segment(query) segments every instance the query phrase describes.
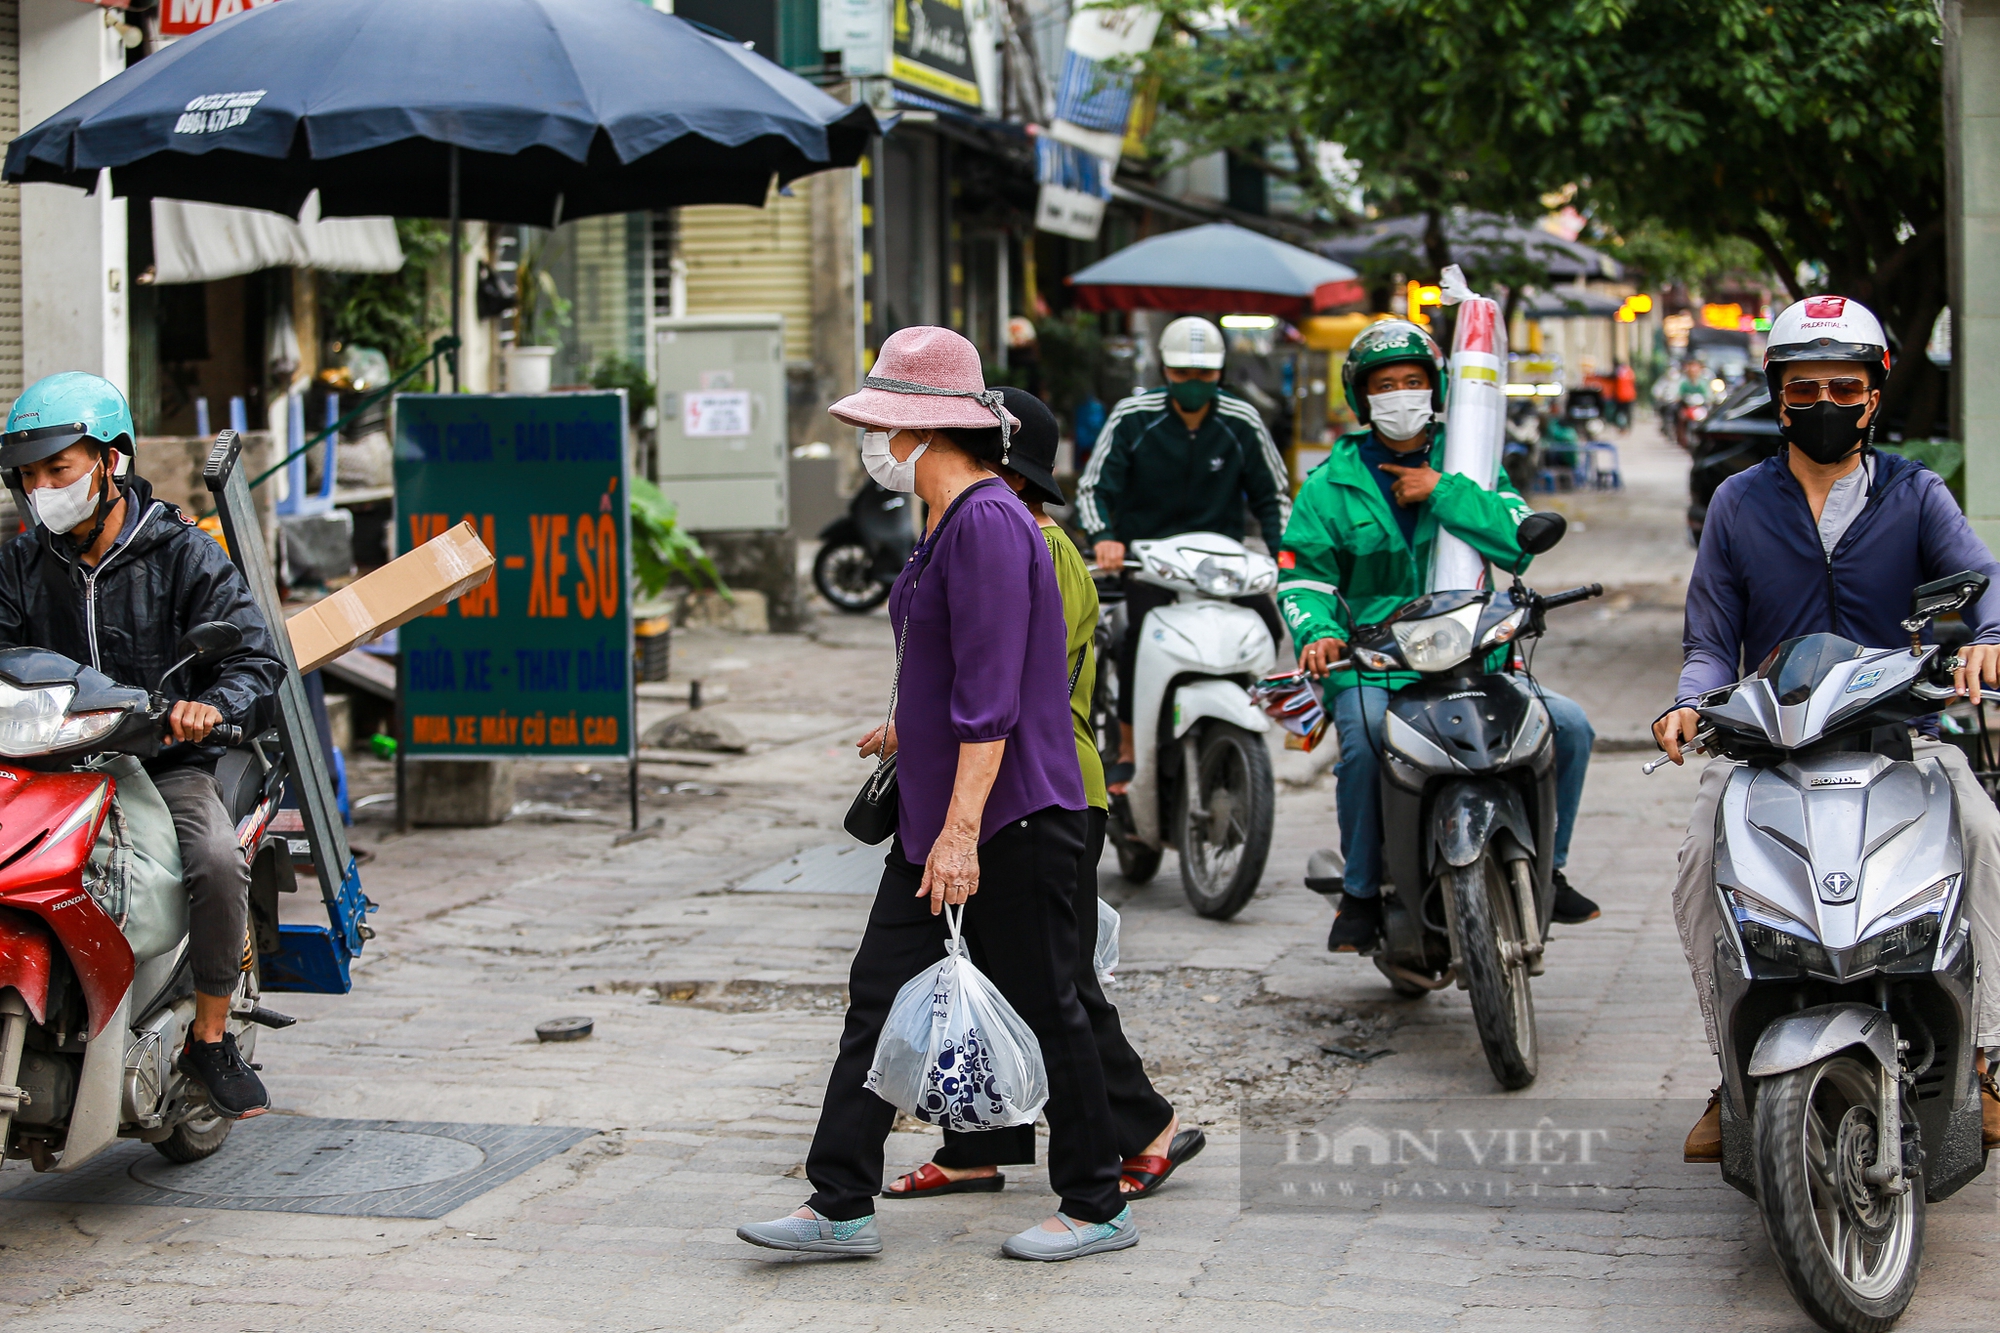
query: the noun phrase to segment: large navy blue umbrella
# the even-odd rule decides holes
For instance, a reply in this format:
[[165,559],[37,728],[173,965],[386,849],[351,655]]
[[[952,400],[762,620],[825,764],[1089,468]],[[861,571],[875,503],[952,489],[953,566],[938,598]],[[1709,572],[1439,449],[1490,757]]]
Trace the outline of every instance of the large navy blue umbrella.
[[566,218],[703,203],[762,204],[771,183],[855,162],[878,127],[868,108],[839,102],[762,56],[633,0],[286,0],[223,21],[140,62],[13,140],[5,158],[4,179],[94,187],[106,167],[117,194],[196,200],[296,214],[316,188],[322,216],[449,216],[550,226]]

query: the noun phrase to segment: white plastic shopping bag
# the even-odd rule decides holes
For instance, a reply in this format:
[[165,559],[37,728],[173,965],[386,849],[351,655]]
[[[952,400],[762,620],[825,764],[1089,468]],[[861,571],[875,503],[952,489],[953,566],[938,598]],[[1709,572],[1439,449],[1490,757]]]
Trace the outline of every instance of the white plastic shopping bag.
[[945,908],[951,932],[944,959],[911,979],[898,992],[883,1028],[865,1086],[904,1113],[942,1127],[966,1132],[1032,1123],[1048,1098],[1048,1079],[1037,1037],[985,976],[969,961],[960,932],[963,908]]
[[1100,984],[1105,987],[1116,986],[1114,975],[1119,960],[1119,934],[1121,922],[1120,914],[1102,899],[1097,898],[1097,934],[1094,955],[1094,968]]

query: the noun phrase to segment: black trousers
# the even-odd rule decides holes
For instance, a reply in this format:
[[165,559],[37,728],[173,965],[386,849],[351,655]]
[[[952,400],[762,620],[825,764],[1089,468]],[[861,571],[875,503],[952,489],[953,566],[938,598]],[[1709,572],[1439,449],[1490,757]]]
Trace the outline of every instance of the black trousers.
[[[1178,594],[1173,590],[1137,580],[1128,573],[1123,578],[1128,629],[1125,640],[1118,653],[1117,669],[1119,686],[1118,717],[1121,722],[1131,723],[1134,696],[1137,649],[1145,618],[1151,610],[1177,602]],[[1283,649],[1284,631],[1273,599],[1268,593],[1234,599],[1235,604],[1254,610],[1264,620],[1275,650]]]
[[[1051,1128],[1049,1174],[1065,1214],[1081,1222],[1109,1222],[1124,1206],[1118,1187],[1121,1164],[1090,1021],[1077,995],[1078,929],[1072,902],[1086,825],[1083,813],[1050,807],[995,832],[980,848],[980,887],[964,910],[963,929],[971,959],[1037,1034],[1051,1091],[1044,1112]],[[915,898],[923,867],[908,863],[899,838],[891,843],[880,888],[851,971],[845,1027],[806,1166],[815,1191],[809,1206],[835,1222],[869,1216],[883,1183],[884,1146],[895,1108],[863,1086],[882,1027],[898,989],[911,977],[942,958],[949,931],[943,914],[931,916],[928,899]]]
[[[1094,807],[1086,810],[1086,839],[1072,899],[1079,937],[1076,989],[1095,1039],[1120,1160],[1137,1155],[1172,1122],[1173,1106],[1152,1087],[1140,1057],[1124,1035],[1117,1010],[1105,995],[1093,964],[1097,933],[1097,870],[1105,842],[1106,812]],[[992,1165],[1033,1164],[1036,1159],[1035,1126],[1031,1124],[981,1132],[944,1131],[944,1145],[932,1158],[937,1165],[959,1169]]]

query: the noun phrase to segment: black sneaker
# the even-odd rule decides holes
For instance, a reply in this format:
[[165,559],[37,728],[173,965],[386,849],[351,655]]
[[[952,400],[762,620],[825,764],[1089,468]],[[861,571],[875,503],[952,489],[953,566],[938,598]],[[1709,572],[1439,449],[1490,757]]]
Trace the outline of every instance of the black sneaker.
[[1567,925],[1579,924],[1600,916],[1600,910],[1597,904],[1583,895],[1568,883],[1562,871],[1558,869],[1553,874],[1555,893],[1552,908],[1552,918],[1555,923]]
[[1355,896],[1343,889],[1338,898],[1337,913],[1330,931],[1327,948],[1332,952],[1366,952],[1373,949],[1381,935],[1382,909],[1379,894],[1365,898]]
[[270,1108],[268,1093],[257,1074],[242,1057],[233,1034],[226,1031],[221,1041],[213,1043],[197,1042],[190,1036],[177,1061],[177,1069],[205,1089],[213,1109],[232,1121],[260,1114]]

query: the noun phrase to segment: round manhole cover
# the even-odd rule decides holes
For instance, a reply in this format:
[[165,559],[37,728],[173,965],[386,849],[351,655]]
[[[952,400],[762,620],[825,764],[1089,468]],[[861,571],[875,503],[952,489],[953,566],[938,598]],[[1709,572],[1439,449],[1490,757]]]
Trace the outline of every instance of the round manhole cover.
[[432,1134],[399,1131],[272,1127],[246,1133],[239,1129],[219,1153],[198,1163],[178,1165],[152,1154],[138,1159],[129,1170],[132,1177],[144,1184],[181,1193],[259,1197],[326,1197],[405,1188],[447,1180],[473,1171],[484,1163],[485,1153],[473,1144]]

